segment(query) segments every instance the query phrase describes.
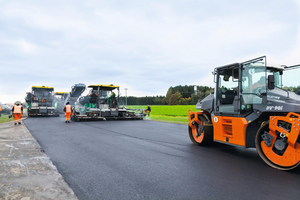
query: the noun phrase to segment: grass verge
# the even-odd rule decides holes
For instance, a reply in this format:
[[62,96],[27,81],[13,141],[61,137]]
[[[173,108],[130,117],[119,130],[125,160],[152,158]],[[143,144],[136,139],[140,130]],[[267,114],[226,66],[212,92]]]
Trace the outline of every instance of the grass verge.
[[10,119],[8,114],[1,114],[0,121],[0,123],[3,123],[12,121],[15,119],[13,117],[11,118]]
[[174,123],[184,124],[188,124],[188,116],[176,116],[160,115],[151,115],[150,117],[146,116],[146,119],[157,121],[167,122]]
[[[166,122],[184,124],[188,124],[188,110],[190,110],[191,109],[195,111],[195,105],[162,105],[156,106],[158,105],[152,106],[150,104],[151,109],[151,113],[149,118],[147,115],[145,119],[157,121],[161,121]],[[127,108],[133,108],[140,109],[145,108],[145,110],[147,106],[141,106],[137,105],[135,106],[127,106]]]

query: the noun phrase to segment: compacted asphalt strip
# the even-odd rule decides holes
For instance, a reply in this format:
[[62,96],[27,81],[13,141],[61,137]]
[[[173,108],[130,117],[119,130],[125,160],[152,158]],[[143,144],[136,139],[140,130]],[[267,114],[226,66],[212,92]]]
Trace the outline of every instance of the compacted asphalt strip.
[[300,195],[299,185],[300,179],[300,168],[287,172],[274,169],[266,165],[260,158],[255,149],[248,149],[216,143],[210,146],[202,147],[193,145],[188,136],[187,125],[172,124],[145,120],[93,121],[64,123],[64,117],[45,118],[28,118],[24,122],[28,129],[57,168],[79,199],[85,200],[92,199],[228,199],[253,199],[257,200],[262,199],[293,199],[298,200]]

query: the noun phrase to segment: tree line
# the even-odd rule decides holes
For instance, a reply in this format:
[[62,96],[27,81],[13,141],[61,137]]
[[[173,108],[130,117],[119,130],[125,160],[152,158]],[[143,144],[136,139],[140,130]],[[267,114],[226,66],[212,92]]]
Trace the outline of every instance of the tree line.
[[298,94],[300,94],[300,86],[293,86],[287,87],[289,86],[285,86],[281,88],[288,91],[294,92]]
[[[163,105],[162,102],[162,98],[163,100],[164,96],[154,96],[138,97],[130,96],[128,97],[127,98],[127,105],[159,105]],[[119,100],[119,104],[122,105],[126,105],[126,97],[122,96],[121,96]]]
[[[194,105],[199,101],[197,100],[201,100],[210,94],[213,90],[213,88],[206,86],[196,86],[196,93],[194,90],[194,86],[190,85],[190,86],[185,85],[185,86],[178,85],[180,86],[170,87],[167,92],[165,96],[153,96],[139,97],[135,97],[131,96],[127,97],[127,105],[148,105],[146,104],[153,105]],[[125,105],[126,103],[126,97],[122,96],[120,98],[120,105]]]
[[[179,85],[180,86],[170,87],[167,92],[165,96],[155,96],[137,97],[131,96],[127,97],[127,105],[148,105],[146,104],[153,105],[194,105],[199,101],[197,100],[201,100],[207,96],[212,92],[213,92],[214,88],[206,86],[196,86],[196,88],[197,92],[194,91],[194,86],[186,86],[188,85],[183,86]],[[283,87],[282,89],[300,94],[300,86],[295,87],[291,86],[292,87]],[[125,105],[126,103],[126,97],[122,96],[120,98],[120,105]]]

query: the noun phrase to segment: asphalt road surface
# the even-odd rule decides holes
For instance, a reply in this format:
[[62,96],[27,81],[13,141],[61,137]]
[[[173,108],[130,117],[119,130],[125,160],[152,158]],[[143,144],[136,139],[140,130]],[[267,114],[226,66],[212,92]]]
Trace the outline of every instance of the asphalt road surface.
[[255,149],[246,149],[217,143],[208,147],[200,147],[192,144],[188,135],[187,125],[182,125],[144,120],[74,122],[66,124],[63,117],[43,117],[41,118],[27,118],[24,123],[73,190],[80,200],[97,199],[223,199],[235,200],[260,199],[285,200],[300,199],[300,168],[290,171],[280,171],[267,166],[260,158]]

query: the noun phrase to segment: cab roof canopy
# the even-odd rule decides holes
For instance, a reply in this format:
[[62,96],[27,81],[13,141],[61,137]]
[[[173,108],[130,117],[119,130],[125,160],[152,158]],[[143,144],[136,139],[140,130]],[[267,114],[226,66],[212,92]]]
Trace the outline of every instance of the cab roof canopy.
[[54,90],[54,87],[42,86],[32,86],[32,89],[43,89]]
[[218,67],[215,69],[231,69],[236,67],[240,67],[239,66],[240,63],[235,63],[231,64],[223,66]]
[[[237,68],[241,65],[238,63],[235,63],[231,64],[215,68],[214,72],[215,70],[214,74],[216,74],[216,71],[219,70],[220,74],[224,75],[228,75],[228,77],[232,76],[232,70],[233,68]],[[238,70],[235,70],[234,73],[234,77],[238,77]]]
[[57,95],[69,94],[69,92],[55,92],[56,96]]
[[117,86],[112,84],[108,85],[101,84],[97,85],[89,85],[88,88],[92,88],[94,90],[98,90],[99,87],[99,90],[104,90],[111,91],[117,88],[118,88],[119,90],[120,86]]

